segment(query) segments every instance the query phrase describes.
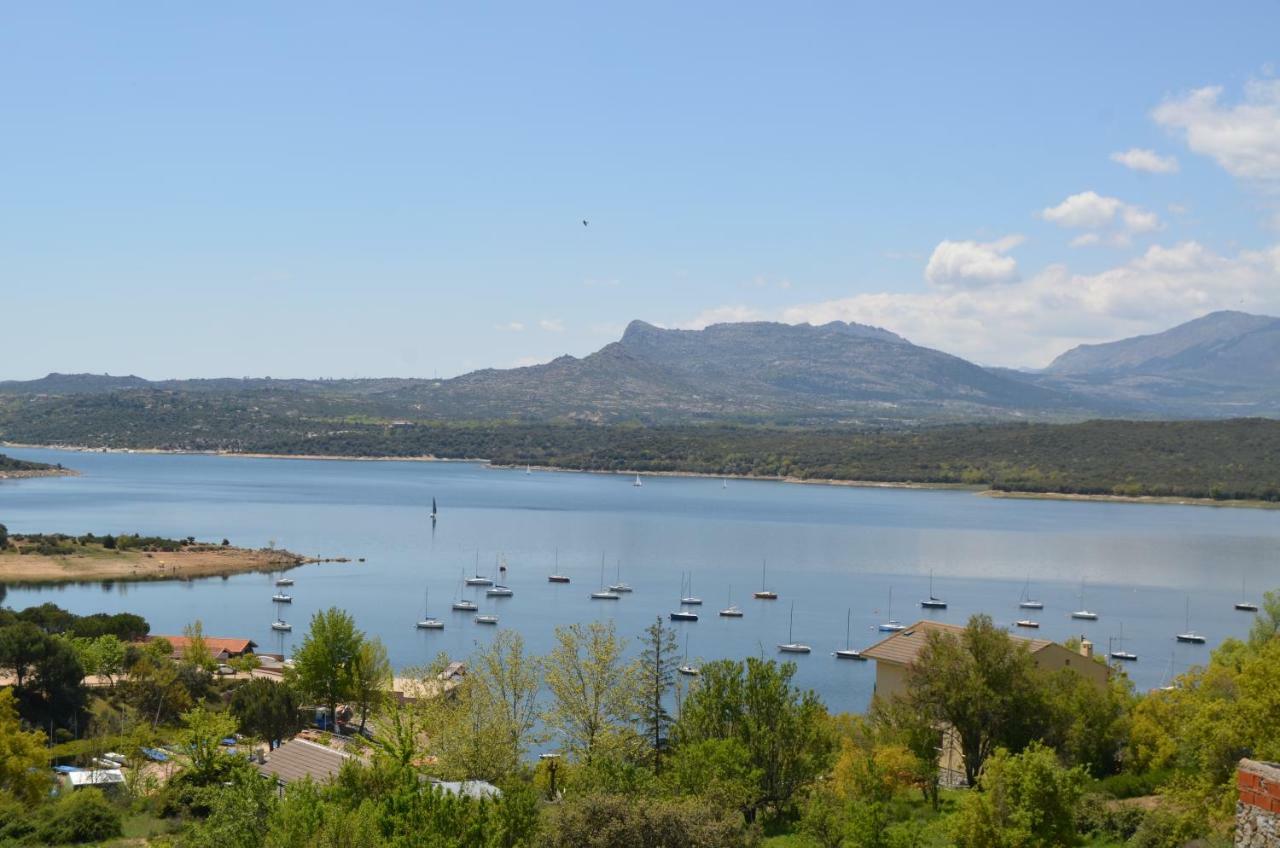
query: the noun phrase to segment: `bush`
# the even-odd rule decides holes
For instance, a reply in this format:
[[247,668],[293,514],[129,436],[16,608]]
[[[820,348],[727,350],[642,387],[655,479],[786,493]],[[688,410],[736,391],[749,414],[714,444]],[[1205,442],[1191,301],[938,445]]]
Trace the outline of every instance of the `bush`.
[[1193,840],[1207,835],[1207,827],[1202,816],[1198,816],[1190,811],[1183,811],[1166,807],[1158,807],[1146,813],[1131,839],[1127,844],[1133,848],[1180,848]]
[[1133,804],[1120,804],[1097,793],[1085,795],[1077,805],[1075,818],[1077,831],[1082,834],[1108,838],[1113,841],[1126,841],[1136,833],[1146,814],[1145,810]]
[[43,820],[38,829],[38,838],[45,843],[53,844],[98,842],[121,835],[122,827],[121,813],[97,789],[85,788],[66,794],[44,810]]
[[1123,773],[1110,776],[1097,781],[1093,785],[1093,790],[1110,798],[1123,799],[1153,795],[1171,776],[1169,769],[1158,769],[1137,774],[1131,773]]
[[650,800],[640,803],[624,795],[594,794],[570,797],[558,805],[544,828],[539,844],[543,848],[612,848],[617,845],[632,848],[665,848],[678,845],[690,848],[739,848],[745,843],[741,816],[734,812],[726,818],[719,817],[724,811],[714,811],[696,800]]

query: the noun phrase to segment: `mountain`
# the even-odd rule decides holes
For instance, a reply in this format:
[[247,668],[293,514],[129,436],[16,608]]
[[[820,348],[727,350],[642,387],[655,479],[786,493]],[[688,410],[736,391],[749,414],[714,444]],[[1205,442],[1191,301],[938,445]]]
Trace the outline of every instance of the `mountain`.
[[83,373],[73,374],[63,374],[54,372],[40,379],[24,381],[0,381],[0,392],[30,394],[90,394],[105,393],[125,389],[150,387],[151,383],[145,379],[130,375],[121,377]]
[[1033,382],[1038,385],[1083,398],[1094,404],[1113,403],[1156,414],[1204,417],[1280,414],[1280,318],[1219,310],[1160,333],[1103,344],[1079,346],[1059,356]]

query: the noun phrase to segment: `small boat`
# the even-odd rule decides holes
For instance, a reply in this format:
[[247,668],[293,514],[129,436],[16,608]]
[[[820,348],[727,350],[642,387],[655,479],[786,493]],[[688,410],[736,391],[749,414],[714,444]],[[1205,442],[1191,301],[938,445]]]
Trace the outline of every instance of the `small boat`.
[[933,572],[932,569],[930,573],[929,594],[928,598],[920,601],[920,607],[928,609],[946,609],[947,605],[946,601],[935,596],[933,592]]
[[890,587],[889,594],[889,600],[887,610],[889,616],[888,620],[877,625],[877,629],[881,632],[896,632],[904,630],[906,626],[897,620],[892,618],[892,587]]
[[272,597],[273,603],[284,604],[291,604],[293,599],[292,596],[282,592],[277,592]]
[[762,561],[762,590],[753,593],[753,598],[760,600],[777,600],[779,595],[775,592],[766,588],[766,572],[767,562]]
[[620,580],[620,558],[617,562],[615,578],[616,582],[609,587],[609,591],[617,593],[629,593],[633,592],[633,588]]
[[1109,649],[1109,656],[1113,659],[1128,662],[1133,662],[1138,660],[1137,655],[1131,652],[1123,650],[1123,625],[1121,622],[1120,631],[1120,635],[1114,639],[1114,645],[1120,647],[1113,647]]
[[1207,638],[1197,633],[1190,628],[1189,621],[1189,604],[1190,600],[1188,596],[1186,600],[1186,622],[1185,631],[1176,635],[1176,641],[1181,643],[1198,644],[1205,644]]
[[1171,653],[1170,659],[1165,673],[1162,678],[1161,684],[1157,688],[1158,691],[1168,692],[1173,691],[1177,688],[1175,681],[1175,655]]
[[1040,626],[1039,622],[1029,619],[1022,619],[1015,622],[1016,627],[1034,629],[1038,629]]
[[1084,604],[1084,581],[1082,580],[1081,584],[1080,597],[1081,609],[1071,612],[1070,617],[1077,620],[1095,621],[1098,620],[1098,614],[1087,609]]
[[1031,598],[1029,594],[1029,576],[1024,584],[1024,588],[1020,596],[1018,607],[1021,609],[1034,610],[1043,610],[1043,602]]
[[292,625],[282,620],[277,620],[271,624],[271,628],[276,631],[287,632],[292,630]]
[[488,588],[485,593],[487,597],[513,597],[514,591],[505,585],[497,584]]
[[683,591],[680,603],[687,606],[701,606],[703,602],[701,598],[692,595],[691,589],[692,575],[690,571],[687,580],[687,595]]
[[727,479],[722,478],[722,489],[727,489]]
[[671,621],[685,621],[696,622],[699,618],[698,613],[686,610],[679,610],[668,613]]
[[424,590],[424,618],[418,621],[415,626],[419,629],[430,630],[435,630],[444,629],[444,622],[429,615],[429,590]]
[[792,653],[807,654],[811,652],[811,646],[804,644],[795,642],[792,633],[792,629],[794,614],[794,601],[791,606],[788,637],[788,642],[780,644],[778,646],[779,651],[785,653]]
[[[473,601],[465,597],[456,596],[451,606],[451,610],[459,612],[474,612],[478,610],[478,605]],[[459,586],[465,589],[465,572],[463,572],[463,581]]]
[[558,564],[558,547],[555,553],[555,571],[547,577],[549,583],[560,583],[567,584],[571,582],[570,577],[559,573]]
[[837,658],[842,659],[866,661],[859,651],[851,647],[851,609],[847,610],[846,625],[846,646],[842,649],[838,649],[833,653]]
[[686,633],[684,657],[681,665],[677,669],[680,674],[686,676],[698,676],[700,673],[700,668],[689,664],[688,659],[688,631]]
[[600,585],[600,589],[590,594],[591,600],[620,600],[621,596],[618,592],[605,588],[604,581],[604,557],[602,554],[601,566]]
[[477,614],[474,618],[474,623],[482,625],[494,625],[498,624],[498,616],[494,614]]
[[1232,605],[1236,611],[1250,612],[1255,613],[1260,609],[1257,603],[1247,600],[1246,588],[1245,583],[1245,579],[1242,575],[1242,585],[1241,600]]
[[480,575],[478,567],[479,553],[477,550],[476,555],[476,564],[474,576],[465,578],[465,585],[470,586],[493,586],[494,580],[487,576]]
[[433,523],[437,520],[438,512],[437,507],[436,500],[433,496],[432,502],[432,506],[431,510],[430,517]]
[[531,475],[531,465],[527,465],[526,468],[526,475]]
[[732,590],[730,585],[728,600],[730,604],[719,612],[720,617],[737,618],[742,618],[744,614],[741,608],[732,603]]
[[641,478],[639,474],[637,474],[633,482],[633,487],[641,487],[643,484]]
[[294,581],[292,578],[284,577],[280,577],[275,580],[275,586],[280,587],[290,587],[294,585]]

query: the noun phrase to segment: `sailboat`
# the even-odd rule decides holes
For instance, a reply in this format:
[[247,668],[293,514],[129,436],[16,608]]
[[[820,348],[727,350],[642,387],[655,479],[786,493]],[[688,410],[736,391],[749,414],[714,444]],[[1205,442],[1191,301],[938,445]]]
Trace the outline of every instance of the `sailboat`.
[[722,489],[727,489],[727,479],[723,478],[722,479]]
[[287,632],[292,630],[292,625],[279,618],[274,622],[272,623],[271,628],[276,631]]
[[639,474],[637,474],[633,482],[633,487],[641,487],[643,484],[641,478]]
[[[451,610],[462,612],[474,612],[478,609],[478,605],[473,601],[465,597],[458,596],[451,605]],[[464,570],[462,583],[460,585],[460,590],[465,591],[466,582],[465,577],[465,572]]]
[[273,603],[282,604],[291,604],[293,599],[292,596],[286,593],[277,591],[272,597]]
[[879,624],[876,628],[881,632],[897,632],[905,629],[905,625],[895,619],[892,618],[892,587],[889,588],[889,598],[887,610],[889,616],[888,620]]
[[796,653],[807,654],[811,652],[811,647],[805,644],[795,642],[792,633],[792,628],[794,616],[794,601],[791,606],[789,623],[788,642],[778,645],[779,652],[788,653]]
[[1169,663],[1160,685],[1157,687],[1158,691],[1162,691],[1166,692],[1173,691],[1177,688],[1175,681],[1175,655],[1171,653]]
[[479,552],[477,549],[476,558],[475,572],[474,576],[465,578],[465,584],[468,586],[491,586],[494,582],[492,578],[480,575],[479,570]]
[[1024,588],[1021,593],[1018,606],[1022,609],[1035,610],[1043,610],[1043,602],[1031,598],[1029,594],[1029,576],[1024,584]]
[[920,601],[920,607],[928,609],[946,609],[947,605],[946,601],[935,596],[933,592],[933,571],[931,570],[930,575],[929,594],[928,598]]
[[[680,608],[669,613],[670,620],[675,621],[689,621],[694,622],[698,621],[699,617],[697,612],[685,609],[682,605]],[[682,572],[681,603],[684,604],[684,576]]]
[[1015,626],[1028,629],[1038,629],[1040,626],[1039,622],[1031,619],[1020,619],[1015,622]]
[[496,625],[499,621],[497,614],[477,614],[474,618],[474,623],[482,625]]
[[287,577],[280,577],[275,580],[275,586],[280,587],[289,587],[294,585],[294,579]]
[[686,632],[685,646],[683,662],[678,668],[679,673],[686,676],[698,676],[700,673],[700,668],[689,664],[688,659],[688,632]]
[[620,558],[617,562],[615,580],[617,581],[609,587],[609,591],[617,593],[630,593],[634,590],[628,585],[620,580]]
[[531,465],[527,465],[526,468],[526,475],[531,475]]
[[742,618],[744,614],[741,608],[732,603],[732,588],[730,585],[728,598],[729,604],[726,608],[722,609],[719,613],[720,617],[737,618]]
[[1258,604],[1247,599],[1245,583],[1245,578],[1242,574],[1242,585],[1241,600],[1237,602],[1233,605],[1235,610],[1239,611],[1256,613],[1259,609]]
[[1112,659],[1129,662],[1135,661],[1138,659],[1137,655],[1131,652],[1123,650],[1123,624],[1121,621],[1120,628],[1120,634],[1114,640],[1114,644],[1120,647],[1109,650],[1109,655]]
[[866,658],[861,655],[860,651],[856,650],[851,647],[851,609],[847,610],[846,625],[846,646],[842,649],[837,649],[833,654],[840,659],[858,660],[865,661]]
[[687,581],[687,594],[682,593],[681,604],[688,606],[695,606],[702,605],[703,602],[701,598],[692,595],[691,587],[692,585],[692,572],[689,571]]
[[602,553],[601,565],[600,590],[590,594],[591,600],[619,600],[622,596],[617,592],[605,588],[604,573],[605,566],[604,557]]
[[558,548],[556,548],[555,555],[555,569],[553,573],[548,576],[548,582],[553,583],[562,583],[566,584],[571,582],[570,577],[559,573],[558,564]]
[[438,514],[436,499],[433,496],[432,502],[432,506],[430,516],[432,522],[436,522]]
[[1189,606],[1190,600],[1188,595],[1186,602],[1186,627],[1185,631],[1176,635],[1176,641],[1183,643],[1198,644],[1204,644],[1207,638],[1197,633],[1190,628],[1189,619]]
[[762,590],[753,593],[753,598],[760,600],[776,600],[778,597],[777,593],[766,588],[767,584],[766,579],[766,572],[767,562],[762,561]]
[[444,628],[444,622],[439,619],[432,617],[429,612],[429,589],[424,589],[424,617],[415,624],[418,629],[439,630]]
[[[292,599],[290,596],[277,592],[273,599],[273,603],[277,605],[277,616],[276,620],[271,626],[273,630],[284,632],[291,631],[292,626],[283,620],[281,613],[280,605],[286,603],[291,603]],[[284,598],[288,600],[280,600]]]
[[1081,607],[1078,611],[1073,611],[1070,616],[1072,619],[1094,621],[1098,620],[1098,614],[1087,609],[1084,604],[1084,580],[1081,581],[1080,600]]

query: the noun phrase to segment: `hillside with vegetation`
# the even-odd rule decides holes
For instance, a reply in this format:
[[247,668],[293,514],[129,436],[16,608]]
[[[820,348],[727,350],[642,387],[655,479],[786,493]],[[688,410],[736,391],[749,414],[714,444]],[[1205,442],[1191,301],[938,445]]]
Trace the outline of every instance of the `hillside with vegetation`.
[[20,460],[0,453],[0,478],[55,475],[65,471],[60,464],[56,465]]

